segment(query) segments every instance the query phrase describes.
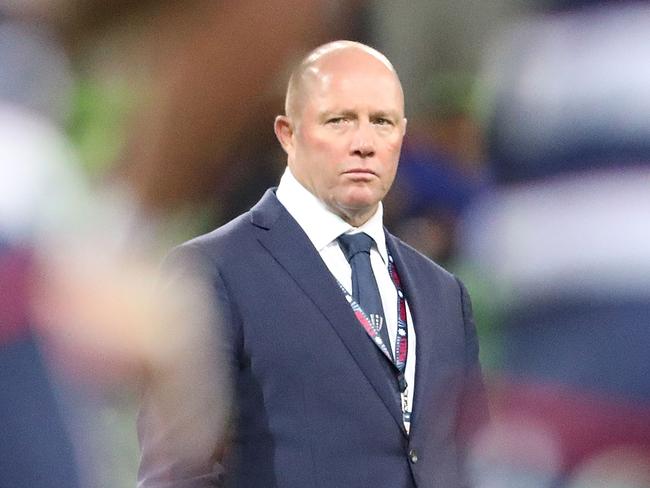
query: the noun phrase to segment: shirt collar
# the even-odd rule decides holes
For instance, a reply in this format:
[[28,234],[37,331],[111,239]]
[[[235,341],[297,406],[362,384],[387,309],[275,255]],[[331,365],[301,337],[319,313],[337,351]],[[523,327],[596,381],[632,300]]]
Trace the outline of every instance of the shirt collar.
[[383,226],[383,207],[381,201],[377,210],[369,220],[361,226],[356,228],[347,223],[340,217],[329,210],[319,199],[297,181],[288,166],[281,178],[276,194],[278,199],[302,228],[314,246],[319,252],[336,240],[339,235],[346,233],[364,232],[372,237],[383,260],[387,264],[387,251]]

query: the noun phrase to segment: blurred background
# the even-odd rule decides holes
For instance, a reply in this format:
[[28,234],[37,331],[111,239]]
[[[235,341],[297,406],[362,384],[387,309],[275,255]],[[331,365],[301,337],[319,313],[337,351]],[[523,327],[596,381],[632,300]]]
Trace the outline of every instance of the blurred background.
[[[139,456],[135,429],[137,406],[143,389],[170,395],[169,408],[174,411],[174,396],[198,398],[195,407],[223,411],[229,394],[216,365],[202,363],[201,350],[217,339],[208,333],[209,312],[201,313],[200,276],[184,290],[155,291],[158,263],[173,245],[214,228],[251,207],[267,187],[276,185],[286,160],[272,130],[273,118],[283,111],[284,89],[292,65],[317,44],[344,37],[377,47],[394,63],[404,86],[409,123],[396,183],[386,202],[386,227],[464,279],[472,296],[492,410],[492,423],[476,437],[471,465],[477,487],[650,487],[650,72],[650,6],[644,2],[494,0],[487,2],[464,0],[294,0],[186,1],[2,0],[0,6],[0,486],[115,487],[134,486]],[[213,403],[199,404],[206,383],[216,378],[224,395]],[[217,436],[223,420],[216,414],[205,432]],[[176,378],[165,373],[178,362],[191,365]],[[189,327],[182,319],[188,310],[204,319]]]

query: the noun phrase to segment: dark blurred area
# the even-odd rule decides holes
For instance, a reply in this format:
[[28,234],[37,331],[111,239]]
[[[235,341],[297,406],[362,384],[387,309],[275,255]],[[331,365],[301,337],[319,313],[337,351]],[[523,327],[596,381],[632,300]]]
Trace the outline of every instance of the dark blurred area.
[[[154,293],[159,262],[172,245],[217,226],[249,208],[267,187],[276,185],[285,160],[271,128],[274,116],[282,112],[285,86],[292,63],[316,45],[339,37],[362,41],[381,49],[393,62],[404,84],[409,122],[396,183],[386,202],[386,227],[463,278],[473,298],[494,420],[475,442],[475,485],[479,487],[650,487],[650,278],[650,123],[650,74],[646,60],[650,45],[650,10],[645,2],[497,0],[492,2],[415,0],[411,2],[294,0],[220,2],[188,1],[7,0],[0,5],[0,403],[0,486],[133,486],[138,455],[134,414],[142,393],[164,395],[172,417],[179,396],[198,398],[186,408],[225,411],[229,390],[216,365],[204,363],[202,353],[216,338],[200,321],[189,325],[179,318],[204,306],[200,276],[183,289]],[[222,380],[223,397],[201,405],[203,379]],[[205,436],[221,433],[223,420],[217,413]],[[177,377],[164,374],[171,364],[188,363]],[[186,439],[173,448],[193,452]],[[200,351],[189,362],[186,350]]]
[[488,185],[482,136],[473,105],[473,78],[465,73],[437,73],[426,85],[427,94],[418,112],[409,117],[408,128],[404,143],[396,180],[387,201],[386,225],[400,237],[436,261],[446,266],[452,265],[458,251],[457,225],[463,213],[470,204]]

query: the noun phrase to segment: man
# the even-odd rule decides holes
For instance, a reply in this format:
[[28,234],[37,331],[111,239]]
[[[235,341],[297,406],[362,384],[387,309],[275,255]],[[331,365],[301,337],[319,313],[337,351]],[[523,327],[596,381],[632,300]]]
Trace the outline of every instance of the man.
[[[141,486],[211,486],[214,482],[239,487],[454,487],[464,485],[462,467],[468,404],[481,417],[485,411],[475,328],[468,296],[457,279],[382,229],[382,200],[393,182],[406,125],[401,84],[390,62],[380,53],[359,43],[340,41],[324,45],[309,54],[291,76],[286,99],[286,115],[276,117],[275,132],[288,157],[288,166],[277,189],[270,189],[252,210],[213,232],[189,242],[174,251],[166,263],[173,276],[198,272],[208,274],[223,324],[223,351],[232,373],[235,403],[232,438],[224,449],[215,438],[217,456],[191,461],[192,468],[161,453],[165,448],[151,439],[165,436],[150,427],[151,405],[145,405],[139,426],[143,448]],[[352,249],[360,239],[372,247],[355,254]]]

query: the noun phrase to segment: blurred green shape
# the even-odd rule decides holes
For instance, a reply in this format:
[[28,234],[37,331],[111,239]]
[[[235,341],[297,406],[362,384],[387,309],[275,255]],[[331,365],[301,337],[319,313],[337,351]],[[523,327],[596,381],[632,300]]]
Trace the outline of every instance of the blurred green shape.
[[126,122],[135,105],[136,91],[124,81],[113,79],[106,82],[101,82],[84,79],[79,79],[73,92],[72,108],[67,133],[79,153],[81,165],[88,174],[95,175],[103,173],[115,162],[126,141]]

